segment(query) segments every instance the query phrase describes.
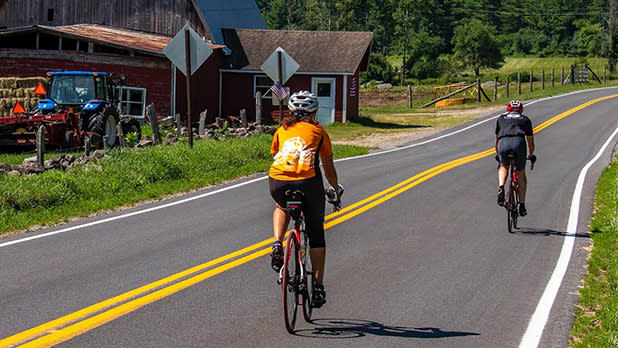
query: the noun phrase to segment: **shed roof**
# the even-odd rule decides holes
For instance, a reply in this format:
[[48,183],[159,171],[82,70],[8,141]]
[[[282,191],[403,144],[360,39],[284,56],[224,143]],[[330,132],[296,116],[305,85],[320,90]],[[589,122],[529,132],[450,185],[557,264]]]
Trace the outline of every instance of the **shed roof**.
[[361,70],[365,70],[373,38],[373,32],[310,31],[283,30],[223,29],[225,43],[232,51],[232,68],[243,70],[260,70],[261,66],[277,47],[282,47],[300,66],[298,72],[343,73],[353,74],[360,66]]
[[[109,45],[132,49],[140,52],[147,53],[158,56],[163,56],[163,50],[167,45],[171,41],[172,37],[133,30],[103,25],[93,24],[76,24],[78,25],[54,26],[37,25],[29,27],[18,28],[1,31],[0,35],[10,35],[8,34],[29,31],[37,31],[61,34],[67,37],[82,39]],[[213,49],[225,47],[220,45],[209,44]]]

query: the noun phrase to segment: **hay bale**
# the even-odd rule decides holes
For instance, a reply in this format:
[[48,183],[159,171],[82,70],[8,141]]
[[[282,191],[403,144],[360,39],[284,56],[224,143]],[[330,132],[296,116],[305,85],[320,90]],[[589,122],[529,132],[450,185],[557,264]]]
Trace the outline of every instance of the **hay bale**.
[[0,88],[4,88],[11,89],[17,88],[17,78],[11,77],[7,78],[1,78],[0,81]]

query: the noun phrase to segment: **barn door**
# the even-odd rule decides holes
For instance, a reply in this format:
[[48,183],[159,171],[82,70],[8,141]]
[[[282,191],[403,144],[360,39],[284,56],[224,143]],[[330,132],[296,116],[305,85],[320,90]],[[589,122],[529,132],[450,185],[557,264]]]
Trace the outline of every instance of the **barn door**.
[[326,125],[334,122],[335,116],[335,78],[312,78],[312,93],[317,95],[319,102],[319,108],[316,117],[319,122],[323,125]]

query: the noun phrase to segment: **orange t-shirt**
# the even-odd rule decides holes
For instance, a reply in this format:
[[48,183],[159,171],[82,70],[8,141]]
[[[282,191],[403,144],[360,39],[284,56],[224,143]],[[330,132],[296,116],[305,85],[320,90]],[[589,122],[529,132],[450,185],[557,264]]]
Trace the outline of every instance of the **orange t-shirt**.
[[316,166],[319,162],[317,156],[326,157],[333,155],[331,142],[328,135],[321,125],[314,125],[307,122],[299,122],[285,129],[281,126],[274,134],[270,152],[274,156],[274,160],[270,168],[269,175],[274,179],[286,181],[307,179],[316,176]]

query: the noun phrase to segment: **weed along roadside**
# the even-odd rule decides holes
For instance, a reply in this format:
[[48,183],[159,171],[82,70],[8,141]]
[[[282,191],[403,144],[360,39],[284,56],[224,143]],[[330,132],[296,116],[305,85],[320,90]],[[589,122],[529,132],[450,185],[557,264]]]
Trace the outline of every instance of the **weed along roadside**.
[[[265,172],[271,163],[270,144],[273,136],[266,134],[258,134],[247,137],[195,141],[193,150],[183,143],[164,146],[155,146],[138,149],[118,148],[106,150],[105,156],[74,167],[66,171],[52,170],[33,176],[0,174],[0,234],[64,222],[77,217],[83,217],[99,212],[134,205],[144,200],[161,199],[169,195],[190,191],[259,172]],[[339,158],[368,153],[365,148],[347,145],[334,145],[335,156]]]

